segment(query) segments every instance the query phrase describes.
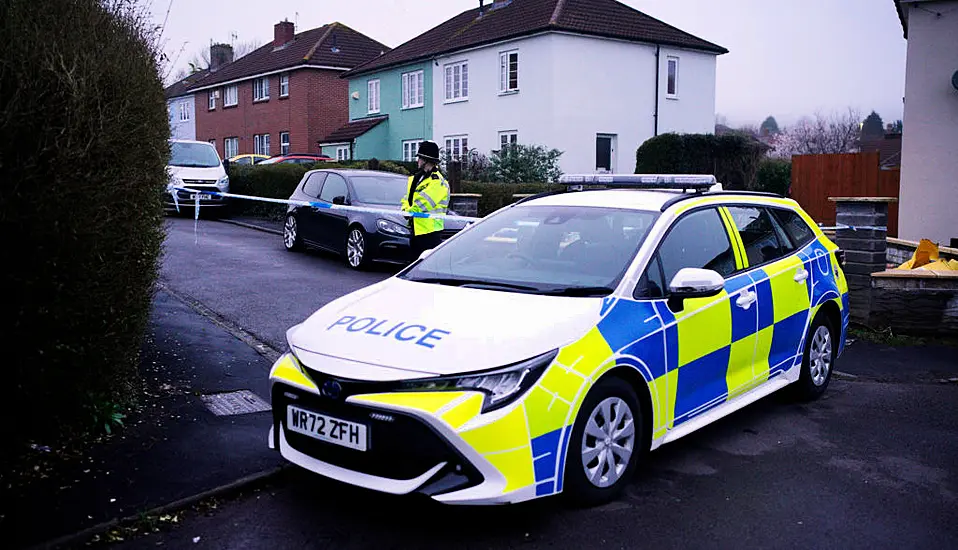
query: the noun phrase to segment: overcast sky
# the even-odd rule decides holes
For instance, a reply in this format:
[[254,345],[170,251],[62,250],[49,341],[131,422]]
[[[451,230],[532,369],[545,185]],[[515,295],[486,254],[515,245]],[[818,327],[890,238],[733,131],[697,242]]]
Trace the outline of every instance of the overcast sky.
[[[887,122],[902,118],[906,42],[892,0],[623,0],[628,5],[700,37],[726,47],[731,52],[718,57],[716,113],[726,117],[733,126],[759,122],[771,113],[783,126],[801,117],[820,111],[827,113],[854,107],[866,114],[874,109]],[[159,26],[169,12],[163,37],[167,54],[174,60],[174,72],[187,66],[188,61],[213,40],[267,43],[273,39],[273,24],[286,18],[297,23],[297,32],[337,20],[393,48],[462,11],[477,6],[479,0],[278,0],[267,2],[244,0],[152,0],[151,9]]]

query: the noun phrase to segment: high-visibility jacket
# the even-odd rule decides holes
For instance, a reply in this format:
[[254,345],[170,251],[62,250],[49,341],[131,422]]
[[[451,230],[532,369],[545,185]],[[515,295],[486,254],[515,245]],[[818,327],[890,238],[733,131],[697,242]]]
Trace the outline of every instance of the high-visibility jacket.
[[[449,184],[439,171],[436,170],[427,175],[419,173],[409,177],[407,185],[407,192],[402,201],[402,211],[435,214],[447,214],[450,197]],[[444,230],[444,219],[413,218],[413,234],[418,236]]]

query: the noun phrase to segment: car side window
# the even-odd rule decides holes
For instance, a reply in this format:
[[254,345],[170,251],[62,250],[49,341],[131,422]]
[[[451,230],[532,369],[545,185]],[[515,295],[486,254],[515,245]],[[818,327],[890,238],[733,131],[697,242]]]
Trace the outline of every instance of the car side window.
[[814,239],[814,233],[805,220],[797,213],[791,210],[779,209],[771,209],[772,213],[782,226],[784,230],[796,247],[800,247],[810,242]]
[[728,210],[742,239],[749,265],[754,266],[774,261],[790,253],[793,249],[788,241],[780,233],[772,220],[769,212],[762,207],[728,206]]
[[727,231],[718,212],[714,207],[693,212],[680,218],[673,225],[659,247],[657,254],[662,270],[662,284],[666,292],[670,283],[676,274],[683,268],[698,268],[714,270],[727,279],[736,269],[734,255]]
[[346,198],[348,195],[348,188],[345,179],[338,174],[330,173],[327,177],[325,184],[323,186],[322,191],[319,197],[321,201],[332,203],[336,197],[341,197]]
[[645,271],[639,281],[633,294],[634,299],[660,299],[665,297],[667,293],[667,288],[663,277],[663,273],[658,254],[656,254],[649,263]]
[[303,187],[303,192],[313,198],[319,198],[322,187],[327,175],[326,173],[316,173],[309,176]]

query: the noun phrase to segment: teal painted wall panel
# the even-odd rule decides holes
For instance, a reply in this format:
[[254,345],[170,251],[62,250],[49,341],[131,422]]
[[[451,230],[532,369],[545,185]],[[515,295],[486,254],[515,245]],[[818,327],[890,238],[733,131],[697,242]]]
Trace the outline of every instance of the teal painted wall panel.
[[[351,79],[349,83],[349,96],[350,120],[388,114],[389,120],[356,139],[355,158],[369,158],[373,156],[381,160],[402,160],[402,141],[431,139],[433,130],[432,66],[427,61],[367,75]],[[402,109],[402,74],[413,71],[423,70],[424,107],[409,109]],[[368,113],[368,81],[380,79],[380,111],[378,115]],[[359,92],[359,99],[352,99],[355,92]]]

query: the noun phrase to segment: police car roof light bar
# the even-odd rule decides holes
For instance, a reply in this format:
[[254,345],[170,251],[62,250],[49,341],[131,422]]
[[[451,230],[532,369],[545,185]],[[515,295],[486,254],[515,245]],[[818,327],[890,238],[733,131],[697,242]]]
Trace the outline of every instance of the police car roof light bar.
[[718,183],[714,175],[658,174],[571,174],[560,176],[559,183],[563,185],[569,186],[570,190],[580,190],[587,185],[599,185],[617,188],[674,190],[680,191],[693,190],[697,192],[703,192],[711,189]]

